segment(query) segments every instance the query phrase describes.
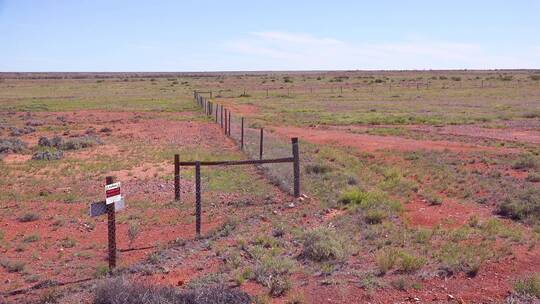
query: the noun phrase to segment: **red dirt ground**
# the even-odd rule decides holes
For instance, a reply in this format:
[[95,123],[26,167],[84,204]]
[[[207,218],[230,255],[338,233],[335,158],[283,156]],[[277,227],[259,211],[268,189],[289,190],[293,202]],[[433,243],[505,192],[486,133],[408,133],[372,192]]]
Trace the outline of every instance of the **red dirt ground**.
[[417,140],[393,136],[383,136],[351,133],[338,127],[312,128],[290,127],[273,127],[277,134],[284,136],[292,136],[301,138],[306,141],[318,144],[327,144],[357,148],[362,151],[374,152],[380,150],[414,151],[419,150],[434,150],[439,151],[448,150],[453,152],[476,151],[495,151],[503,153],[513,153],[517,151],[515,149],[490,147],[466,144],[457,142],[447,141]]

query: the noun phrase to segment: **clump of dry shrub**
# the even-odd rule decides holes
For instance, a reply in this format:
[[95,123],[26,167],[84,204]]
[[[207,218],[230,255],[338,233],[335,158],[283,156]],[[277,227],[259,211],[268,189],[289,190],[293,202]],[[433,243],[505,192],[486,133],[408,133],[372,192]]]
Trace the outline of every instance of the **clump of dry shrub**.
[[227,288],[223,286],[213,286],[205,288],[182,290],[170,287],[164,287],[132,282],[124,278],[107,279],[99,284],[94,291],[94,304],[160,304],[164,303],[187,304],[246,304],[251,303],[251,298],[245,293],[239,290]]

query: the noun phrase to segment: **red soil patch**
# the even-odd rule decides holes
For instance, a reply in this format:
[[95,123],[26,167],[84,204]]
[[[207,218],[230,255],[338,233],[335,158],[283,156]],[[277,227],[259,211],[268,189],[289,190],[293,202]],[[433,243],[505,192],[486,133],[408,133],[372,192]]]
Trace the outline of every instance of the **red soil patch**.
[[405,205],[406,212],[405,216],[413,226],[432,227],[436,226],[440,224],[444,227],[456,227],[461,226],[467,222],[471,216],[475,215],[481,218],[488,218],[493,214],[487,207],[483,208],[476,204],[470,203],[459,203],[445,198],[441,205],[433,206],[429,205],[426,201],[419,198],[415,198],[410,202]]
[[372,152],[383,149],[403,151],[428,150],[433,150],[440,151],[447,150],[455,152],[474,151],[484,151],[513,152],[512,149],[490,147],[471,145],[456,142],[446,141],[417,140],[391,136],[382,136],[362,134],[356,134],[345,131],[338,128],[331,127],[323,129],[319,128],[283,127],[272,127],[276,132],[282,136],[299,137],[306,141],[318,144],[331,144],[356,148],[360,150]]
[[486,128],[476,125],[452,125],[448,126],[439,127],[429,126],[408,126],[409,129],[445,135],[455,135],[498,140],[520,142],[525,143],[540,144],[540,133],[539,131],[508,128]]
[[251,115],[256,114],[259,112],[259,108],[257,106],[248,104],[239,104],[235,103],[235,99],[221,98],[220,97],[219,102],[219,103],[232,110],[233,114],[241,114],[246,116],[250,116]]

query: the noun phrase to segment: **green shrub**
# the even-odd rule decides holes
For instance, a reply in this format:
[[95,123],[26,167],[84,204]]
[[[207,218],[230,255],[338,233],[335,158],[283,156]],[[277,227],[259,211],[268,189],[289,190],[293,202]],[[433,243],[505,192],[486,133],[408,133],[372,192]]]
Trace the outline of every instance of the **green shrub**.
[[380,210],[369,210],[364,214],[364,218],[367,224],[380,224],[387,216],[387,215],[384,211]]
[[417,257],[409,253],[403,252],[400,255],[400,268],[403,272],[408,273],[413,273],[421,269],[424,264],[425,264],[425,259],[421,258],[422,257]]
[[347,250],[345,240],[332,229],[324,227],[320,227],[308,231],[304,234],[302,239],[303,245],[303,250],[302,255],[310,260],[318,262],[329,261],[343,261],[347,256]]
[[270,289],[270,295],[275,296],[280,296],[286,293],[291,288],[291,284],[287,276],[294,267],[294,261],[288,258],[281,256],[276,256],[271,253],[272,252],[267,250],[258,257],[253,272],[254,279],[261,284]]
[[486,259],[493,255],[489,247],[484,244],[461,244],[454,241],[450,241],[442,246],[437,255],[439,261],[443,264],[443,268],[452,273],[463,272],[471,277],[475,276]]
[[378,268],[378,270],[380,274],[384,274],[393,269],[398,259],[399,255],[399,253],[397,249],[391,248],[387,248],[382,250],[376,255],[376,264]]
[[373,191],[367,192],[362,190],[358,188],[349,188],[348,190],[344,191],[340,197],[339,202],[342,204],[347,205],[350,209],[359,208],[365,210],[379,208],[395,212],[401,211],[402,207],[400,203],[392,200],[384,192],[378,191]]
[[518,280],[514,283],[513,288],[516,293],[520,295],[529,296],[536,298],[540,298],[540,276],[537,274],[533,274]]

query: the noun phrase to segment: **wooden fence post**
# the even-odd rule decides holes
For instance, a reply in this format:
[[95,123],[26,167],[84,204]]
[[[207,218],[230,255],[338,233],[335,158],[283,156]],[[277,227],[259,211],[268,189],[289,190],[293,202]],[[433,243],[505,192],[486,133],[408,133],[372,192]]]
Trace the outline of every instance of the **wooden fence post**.
[[217,125],[218,121],[218,114],[219,104],[216,104],[215,117],[215,122]]
[[[109,271],[112,271],[116,266],[116,234],[115,211],[115,204],[113,203],[107,205],[108,223],[108,242],[109,264]],[[106,176],[106,184],[108,185],[113,183],[113,176]]]
[[196,217],[196,236],[200,238],[201,230],[201,182],[200,167],[200,163],[198,160],[195,165],[195,171],[196,187],[195,191],[196,197],[196,211],[195,209]]
[[261,128],[260,131],[260,137],[259,154],[259,159],[262,159],[263,157],[263,128]]
[[222,130],[223,128],[223,105],[221,105],[220,110],[220,123]]
[[241,117],[241,150],[245,149],[244,148],[244,117]]
[[179,154],[175,154],[174,159],[174,178],[175,196],[175,200],[178,201],[180,200],[180,173],[179,158]]
[[266,92],[266,97],[270,96],[269,95],[269,91],[267,87]]
[[300,166],[299,161],[300,163],[299,155],[298,138],[292,138],[291,140],[292,144],[293,162],[294,185],[294,195],[296,198],[300,197]]

